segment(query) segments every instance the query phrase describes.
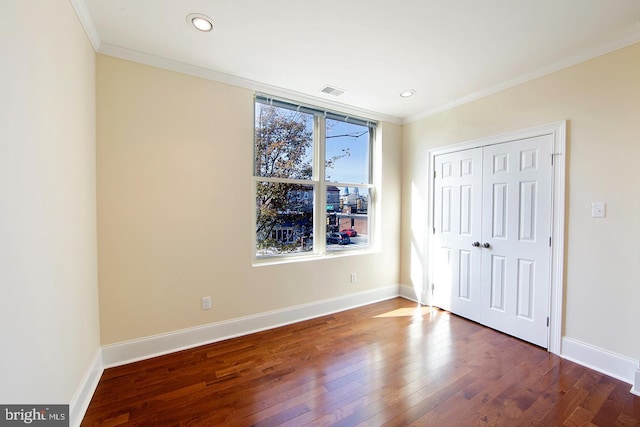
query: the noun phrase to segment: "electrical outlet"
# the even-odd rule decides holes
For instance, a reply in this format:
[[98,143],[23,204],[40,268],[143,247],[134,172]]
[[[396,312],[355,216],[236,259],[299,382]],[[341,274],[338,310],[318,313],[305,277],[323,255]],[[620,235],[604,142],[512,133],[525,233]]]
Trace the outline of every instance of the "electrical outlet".
[[210,296],[206,296],[201,298],[201,309],[204,310],[210,310],[212,307],[212,303],[211,298]]
[[357,278],[356,273],[351,273],[350,277],[350,281],[351,283],[355,283],[357,282]]

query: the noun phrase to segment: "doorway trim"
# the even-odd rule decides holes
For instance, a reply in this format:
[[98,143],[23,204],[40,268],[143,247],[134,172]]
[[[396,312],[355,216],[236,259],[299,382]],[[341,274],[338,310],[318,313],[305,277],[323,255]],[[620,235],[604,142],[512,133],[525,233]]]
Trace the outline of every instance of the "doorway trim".
[[[428,267],[426,277],[426,289],[431,289],[433,281],[433,253],[433,231],[435,226],[433,206],[434,188],[434,168],[435,156],[458,151],[482,147],[524,139],[547,135],[551,135],[553,139],[552,160],[553,164],[552,191],[552,217],[550,290],[549,307],[550,318],[547,350],[559,355],[561,351],[563,319],[564,263],[565,199],[565,174],[567,158],[566,153],[566,131],[567,121],[564,120],[543,125],[473,140],[435,148],[428,151],[428,229],[426,247],[429,248],[427,263]],[[426,292],[427,304],[431,305],[431,292]]]

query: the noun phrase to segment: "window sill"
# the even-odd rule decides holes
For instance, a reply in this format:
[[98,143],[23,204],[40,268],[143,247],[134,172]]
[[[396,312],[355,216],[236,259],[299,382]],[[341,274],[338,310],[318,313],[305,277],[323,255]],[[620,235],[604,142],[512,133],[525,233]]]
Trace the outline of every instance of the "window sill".
[[363,255],[368,255],[375,254],[380,252],[379,248],[372,247],[372,248],[350,251],[341,251],[329,252],[322,254],[298,255],[287,255],[258,258],[254,258],[252,265],[252,267],[258,267],[269,266],[302,262],[308,262],[320,260],[324,260]]

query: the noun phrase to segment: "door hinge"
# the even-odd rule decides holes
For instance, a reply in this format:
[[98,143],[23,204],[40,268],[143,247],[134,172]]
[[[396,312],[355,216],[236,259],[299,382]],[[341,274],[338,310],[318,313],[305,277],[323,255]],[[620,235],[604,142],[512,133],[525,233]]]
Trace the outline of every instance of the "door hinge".
[[549,247],[553,246],[552,245],[552,236],[550,236],[549,239]]
[[435,169],[433,173],[433,178],[435,179],[437,175],[437,173]]
[[431,291],[434,292],[435,286],[436,285],[432,283],[431,287]]
[[433,234],[437,233],[436,232],[436,228],[434,226],[432,232],[433,230]]
[[550,323],[550,319],[548,316],[546,319],[546,326],[549,327]]

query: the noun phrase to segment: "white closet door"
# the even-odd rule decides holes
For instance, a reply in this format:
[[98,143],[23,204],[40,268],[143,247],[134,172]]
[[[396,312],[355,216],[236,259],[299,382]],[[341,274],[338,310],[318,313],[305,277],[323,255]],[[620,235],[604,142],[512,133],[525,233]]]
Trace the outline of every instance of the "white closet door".
[[475,321],[480,321],[480,287],[481,251],[478,246],[481,236],[482,170],[482,149],[474,149],[436,156],[435,163],[434,219],[435,225],[435,275],[432,304]]
[[550,248],[552,201],[552,171],[551,158],[553,143],[552,136],[542,136],[435,156],[434,201],[434,244],[432,304],[501,331],[547,348],[550,283]]
[[553,138],[549,135],[485,147],[483,153],[483,209],[482,242],[484,246],[482,254],[482,323],[493,328],[547,348],[547,318],[549,314],[550,276],[550,249],[552,201],[552,170],[551,157],[553,145]]

